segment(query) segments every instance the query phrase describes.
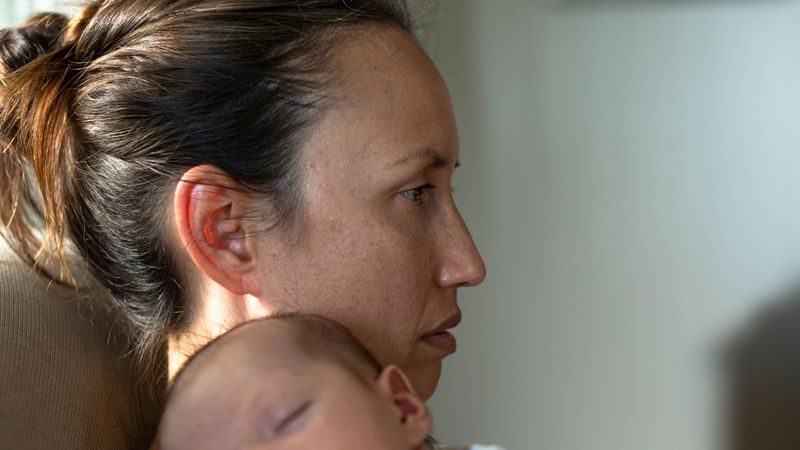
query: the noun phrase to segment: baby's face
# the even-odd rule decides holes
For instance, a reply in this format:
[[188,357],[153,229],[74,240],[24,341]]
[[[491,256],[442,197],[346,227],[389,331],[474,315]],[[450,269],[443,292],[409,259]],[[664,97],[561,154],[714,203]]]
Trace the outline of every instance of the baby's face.
[[248,390],[238,389],[244,401],[237,405],[236,397],[232,396],[224,401],[232,403],[227,407],[237,411],[238,423],[230,442],[236,442],[236,447],[259,449],[301,449],[324,448],[335,449],[375,449],[408,450],[414,447],[407,437],[401,423],[401,418],[391,402],[381,394],[377,386],[367,386],[345,370],[329,363],[310,363],[300,371],[271,374],[263,373],[246,383]]
[[318,361],[299,356],[289,343],[274,339],[275,351],[270,361],[256,361],[234,348],[217,356],[213,364],[206,365],[193,382],[180,392],[174,412],[162,427],[171,427],[169,442],[162,442],[162,448],[221,449],[367,449],[406,450],[423,448],[423,442],[432,427],[426,407],[408,386],[407,380],[398,369],[391,367],[368,382],[332,362]]

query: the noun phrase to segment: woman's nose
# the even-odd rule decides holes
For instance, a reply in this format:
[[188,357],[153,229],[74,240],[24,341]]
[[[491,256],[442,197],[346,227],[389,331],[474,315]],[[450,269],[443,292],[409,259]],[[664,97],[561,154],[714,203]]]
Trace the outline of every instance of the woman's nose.
[[456,210],[448,224],[444,229],[442,235],[437,280],[440,287],[474,286],[483,282],[486,276],[486,268],[479,252],[460,214]]

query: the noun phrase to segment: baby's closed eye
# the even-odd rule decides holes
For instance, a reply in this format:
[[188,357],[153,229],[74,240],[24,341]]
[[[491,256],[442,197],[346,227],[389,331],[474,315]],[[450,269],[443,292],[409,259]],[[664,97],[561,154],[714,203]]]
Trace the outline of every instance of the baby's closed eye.
[[265,440],[269,440],[285,436],[294,432],[301,428],[304,423],[304,419],[308,410],[312,403],[310,399],[286,408],[277,408],[273,411],[267,411],[264,415],[260,425],[261,434],[261,438]]

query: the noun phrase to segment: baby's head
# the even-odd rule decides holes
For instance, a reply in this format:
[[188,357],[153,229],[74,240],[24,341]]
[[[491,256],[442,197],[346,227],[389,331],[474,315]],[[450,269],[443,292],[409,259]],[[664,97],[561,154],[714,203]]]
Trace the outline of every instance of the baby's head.
[[256,448],[263,449],[369,449],[406,450],[422,448],[431,429],[431,417],[423,401],[416,395],[404,374],[395,365],[383,368],[344,327],[321,317],[306,315],[289,315],[249,322],[237,327],[212,342],[190,359],[173,384],[159,429],[158,443],[163,450]]

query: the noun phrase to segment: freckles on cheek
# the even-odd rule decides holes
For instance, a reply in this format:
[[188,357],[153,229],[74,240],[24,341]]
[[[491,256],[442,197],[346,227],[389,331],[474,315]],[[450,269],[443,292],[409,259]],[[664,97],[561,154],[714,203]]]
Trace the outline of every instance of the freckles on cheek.
[[420,258],[413,245],[408,241],[407,236],[396,236],[392,229],[376,233],[352,231],[345,234],[339,254],[341,270],[357,273],[343,274],[345,278],[353,276],[351,289],[356,289],[362,303],[369,303],[358,305],[371,309],[385,321],[403,319],[410,312],[408,308],[408,299],[418,297],[421,289],[428,286],[422,281],[421,273],[429,264],[426,258]]
[[415,251],[415,247],[407,242],[394,241],[391,246],[384,246],[369,267],[370,274],[367,282],[372,284],[372,291],[381,294],[375,299],[381,301],[380,307],[387,320],[404,324],[414,323],[422,313],[427,293],[430,287],[430,262],[426,252]]

